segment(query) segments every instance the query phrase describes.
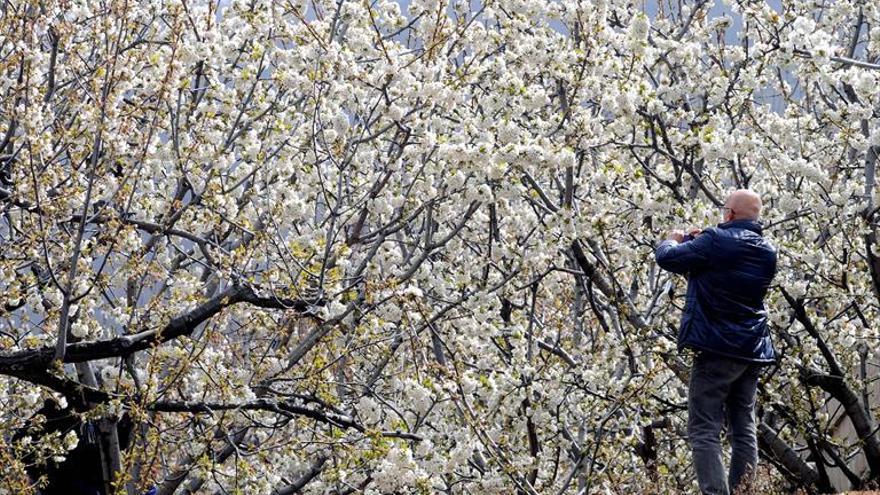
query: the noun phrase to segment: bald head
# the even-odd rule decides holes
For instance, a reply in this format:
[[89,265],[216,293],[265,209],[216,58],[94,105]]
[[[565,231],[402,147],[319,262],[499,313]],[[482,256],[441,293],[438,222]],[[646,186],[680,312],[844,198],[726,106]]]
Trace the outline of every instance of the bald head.
[[725,202],[725,206],[729,209],[727,213],[727,221],[738,219],[742,219],[757,220],[760,215],[762,208],[762,202],[758,194],[750,190],[744,189],[739,189],[730,194]]

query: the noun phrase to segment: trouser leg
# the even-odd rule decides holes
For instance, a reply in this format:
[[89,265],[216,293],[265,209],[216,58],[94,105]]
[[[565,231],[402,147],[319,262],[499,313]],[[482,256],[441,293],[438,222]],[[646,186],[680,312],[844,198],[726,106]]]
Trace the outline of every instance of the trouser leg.
[[757,465],[758,455],[755,409],[757,386],[760,369],[757,365],[752,365],[731,385],[726,403],[731,436],[732,454],[728,480],[731,491],[735,491],[738,484],[742,482],[747,486]]
[[728,495],[729,491],[721,454],[720,432],[724,418],[723,407],[728,390],[729,381],[718,375],[718,370],[714,369],[710,360],[698,355],[694,361],[691,371],[688,400],[688,436],[693,455],[694,466],[700,490],[705,495]]

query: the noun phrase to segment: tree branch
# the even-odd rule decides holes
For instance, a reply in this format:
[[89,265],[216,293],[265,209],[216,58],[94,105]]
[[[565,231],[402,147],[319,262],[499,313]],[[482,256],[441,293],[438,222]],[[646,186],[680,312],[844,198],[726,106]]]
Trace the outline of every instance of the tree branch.
[[[213,317],[227,307],[244,302],[263,308],[278,309],[292,309],[304,314],[315,304],[302,300],[293,300],[257,295],[251,287],[234,284],[189,312],[174,318],[162,328],[99,341],[74,343],[66,345],[63,362],[75,363],[107,358],[125,356],[189,334],[202,323]],[[37,374],[47,369],[56,354],[53,347],[17,351],[9,353],[0,353],[0,374],[23,377]]]
[[[360,432],[366,432],[367,428],[349,416],[330,412],[325,412],[294,404],[290,401],[276,401],[268,399],[257,399],[239,403],[183,401],[161,401],[148,405],[147,409],[158,412],[203,413],[211,414],[215,411],[236,410],[256,410],[271,411],[286,416],[304,416],[329,425],[347,429],[353,429]],[[410,433],[398,431],[383,431],[379,434],[386,437],[400,438],[417,441],[422,441],[422,436]]]

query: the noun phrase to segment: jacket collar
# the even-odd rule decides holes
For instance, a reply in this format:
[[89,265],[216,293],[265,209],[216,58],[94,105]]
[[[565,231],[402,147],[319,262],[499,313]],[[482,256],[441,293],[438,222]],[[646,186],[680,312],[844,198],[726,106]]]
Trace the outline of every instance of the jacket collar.
[[760,221],[745,219],[736,219],[731,221],[718,224],[718,228],[724,229],[733,228],[737,228],[746,229],[754,232],[760,235],[762,234],[763,227]]

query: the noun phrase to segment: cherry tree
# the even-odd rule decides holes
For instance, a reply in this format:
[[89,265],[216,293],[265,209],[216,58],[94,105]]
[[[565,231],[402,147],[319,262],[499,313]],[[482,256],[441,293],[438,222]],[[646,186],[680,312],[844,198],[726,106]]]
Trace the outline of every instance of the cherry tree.
[[[658,1],[649,12],[621,0],[393,1],[314,0],[308,1],[156,2],[50,0],[42,3],[5,1],[0,9],[0,420],[0,493],[32,493],[50,480],[33,476],[86,441],[98,445],[105,492],[138,494],[155,485],[160,493],[679,493],[695,486],[685,434],[688,357],[674,348],[686,281],[657,269],[652,245],[670,227],[713,225],[728,190],[749,187],[764,196],[766,234],[780,249],[779,271],[768,301],[780,362],[761,380],[761,489],[823,492],[878,483],[880,463],[875,387],[880,287],[876,181],[880,6],[869,2],[736,1],[718,16],[712,1]],[[48,431],[41,408],[47,400],[96,433]],[[848,439],[836,434],[843,422],[855,432]]]

